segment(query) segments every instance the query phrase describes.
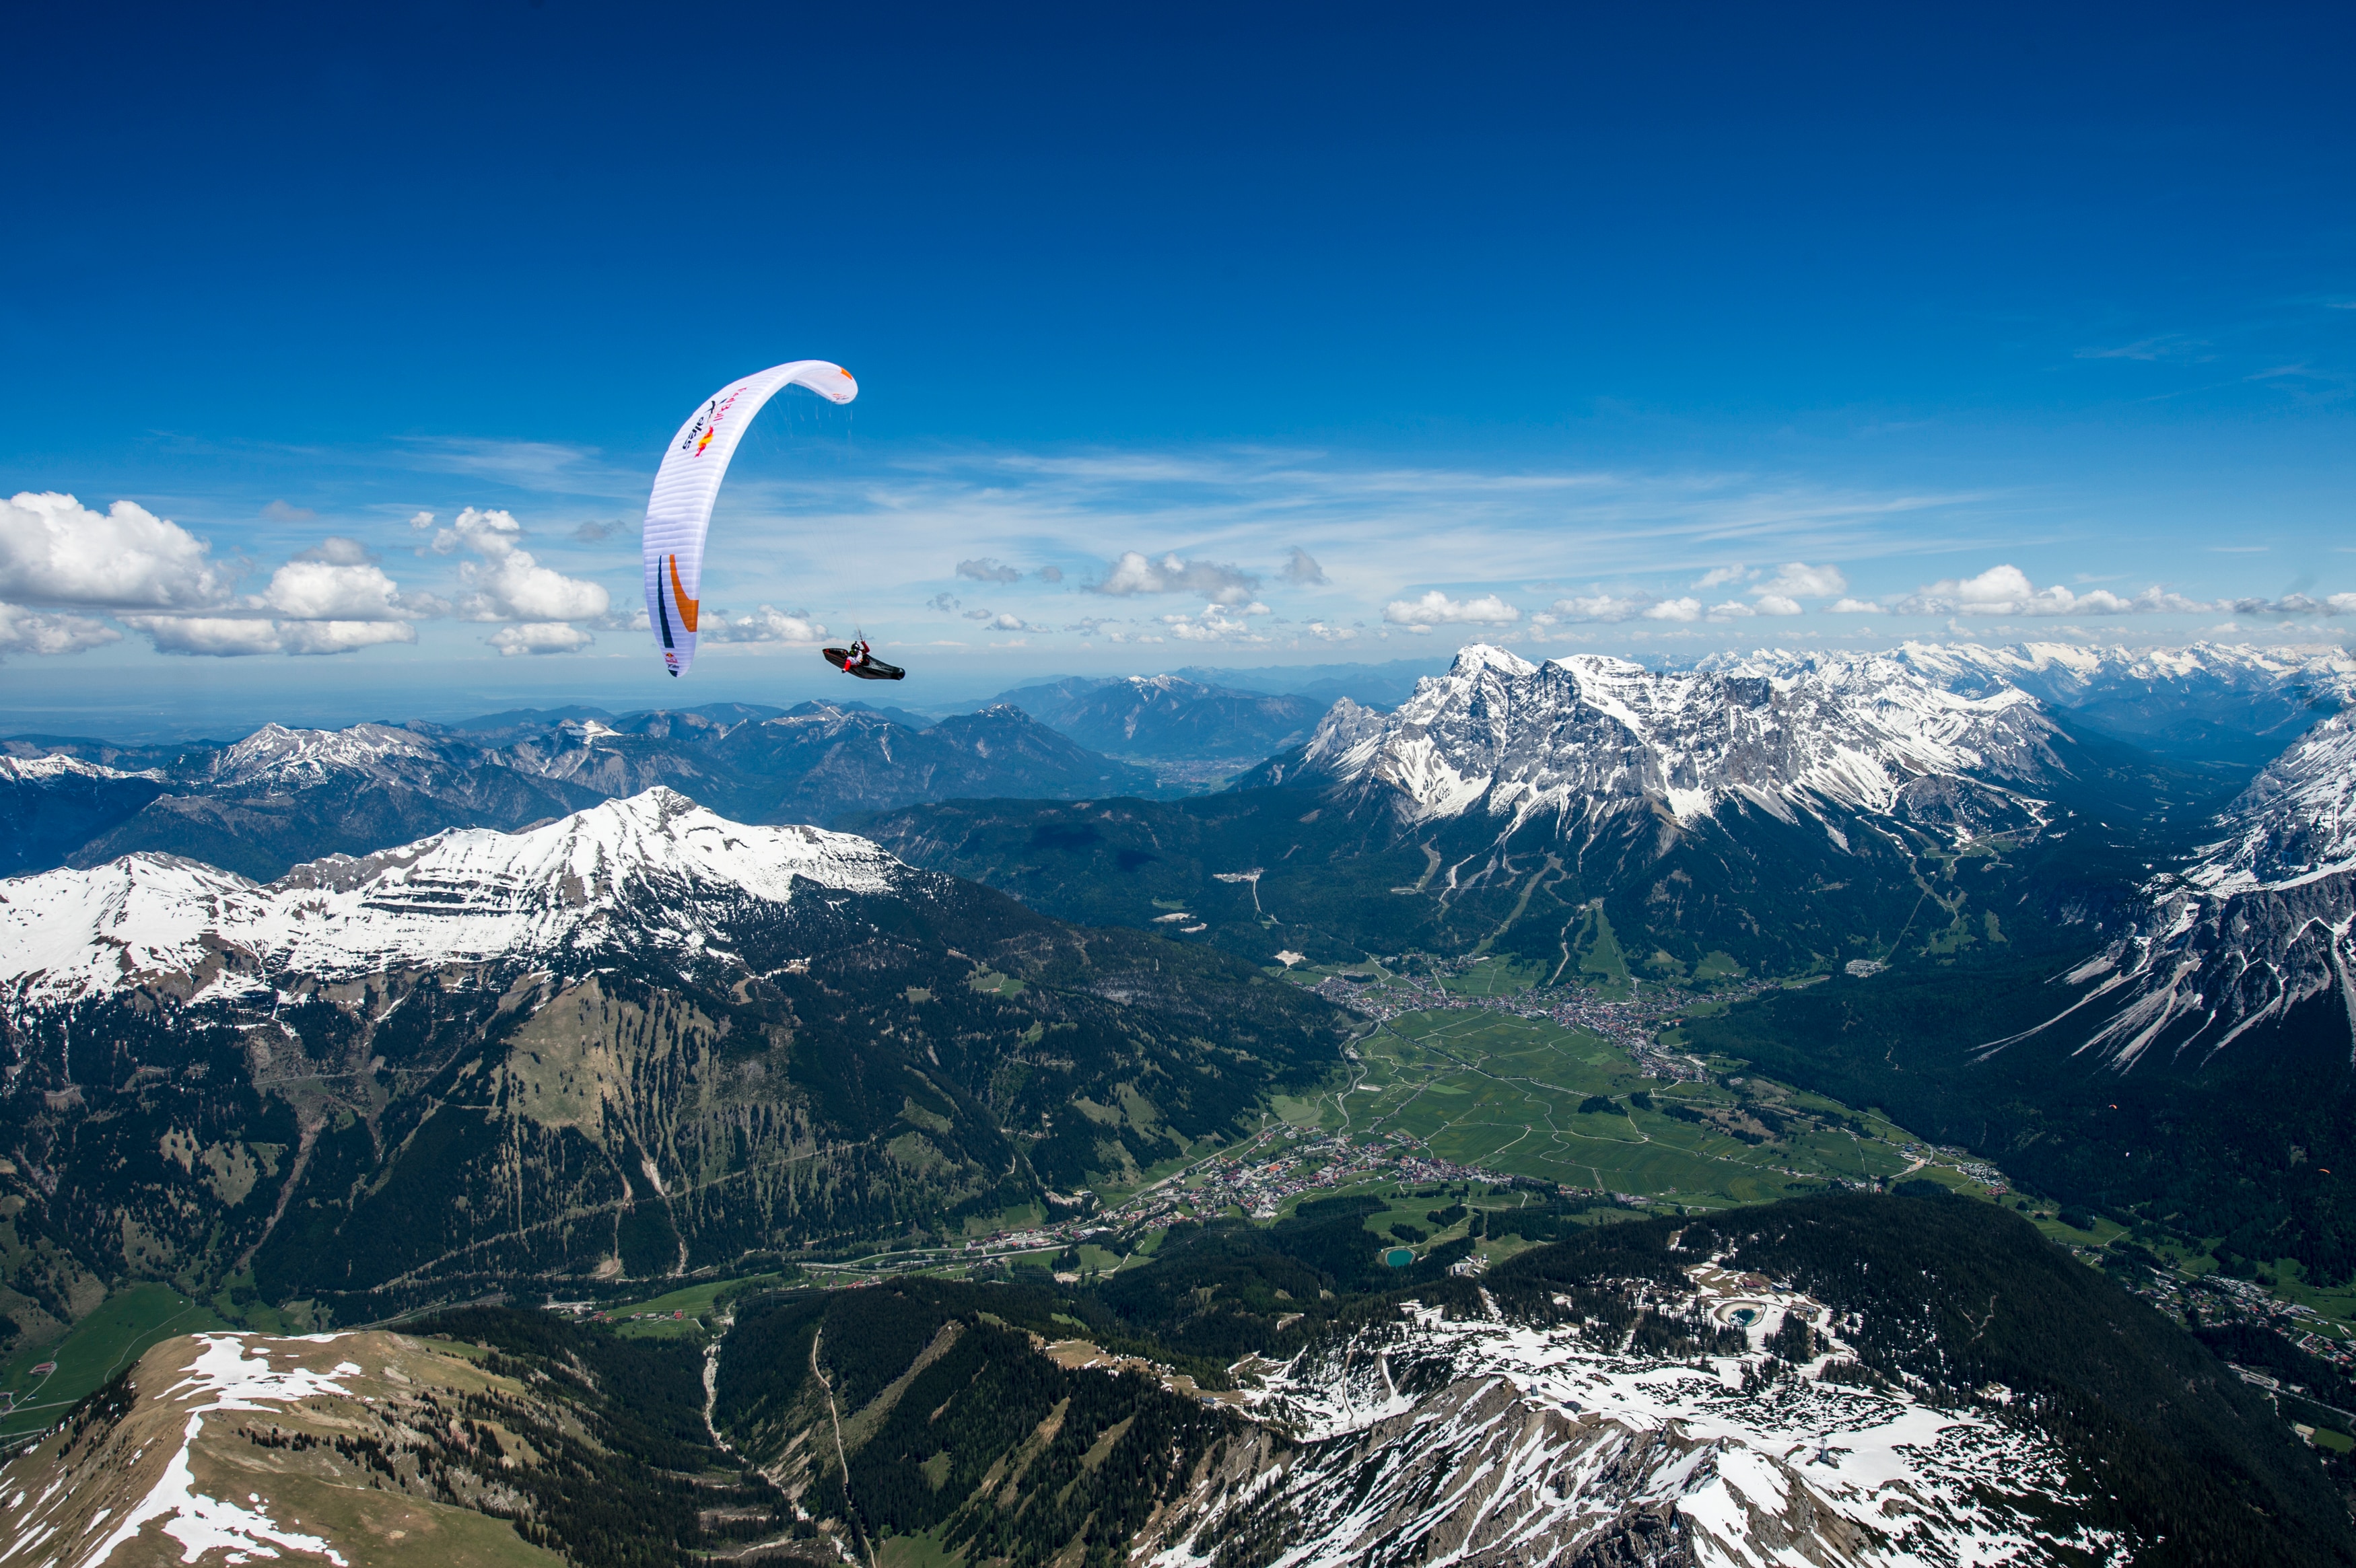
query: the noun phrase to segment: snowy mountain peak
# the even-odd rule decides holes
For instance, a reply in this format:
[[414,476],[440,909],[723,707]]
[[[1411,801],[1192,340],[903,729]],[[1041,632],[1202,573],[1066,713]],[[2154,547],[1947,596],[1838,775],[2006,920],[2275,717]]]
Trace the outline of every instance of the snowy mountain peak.
[[1538,667],[1507,650],[1491,645],[1473,644],[1460,649],[1446,678],[1473,676],[1485,669],[1495,670],[1509,677],[1519,677],[1533,674]]
[[337,731],[293,730],[272,722],[222,751],[213,762],[212,781],[221,784],[279,784],[294,789],[316,785],[343,773],[381,774],[391,765],[432,765],[439,761],[438,748],[430,738],[409,730],[369,722]]
[[767,827],[732,823],[675,792],[659,787],[511,835],[483,829],[456,830],[364,858],[337,857],[303,866],[265,887],[188,860],[141,854],[87,870],[64,869],[0,881],[0,995],[11,1009],[146,986],[187,997],[214,987],[240,989],[294,975],[330,980],[407,966],[560,960],[565,955],[647,948],[685,955],[725,945],[729,920],[749,904],[787,905],[799,881],[849,893],[884,892],[912,872],[868,840],[806,827]]
[[1574,656],[1535,666],[1505,651],[1477,644],[1462,651],[1448,675],[1423,679],[1411,699],[1389,716],[1338,702],[1305,747],[1297,771],[1303,778],[1386,797],[1409,820],[1458,816],[1476,806],[1518,822],[1539,811],[1592,827],[1607,817],[1655,815],[1689,825],[1738,800],[1788,821],[1827,805],[1861,812],[1928,814],[1961,834],[1997,818],[2016,822],[2037,808],[2017,794],[2058,772],[2051,725],[2029,696],[2008,687],[1980,696],[1947,690],[1888,657],[1821,662],[1775,655],[1708,670],[1662,673],[1612,656]]

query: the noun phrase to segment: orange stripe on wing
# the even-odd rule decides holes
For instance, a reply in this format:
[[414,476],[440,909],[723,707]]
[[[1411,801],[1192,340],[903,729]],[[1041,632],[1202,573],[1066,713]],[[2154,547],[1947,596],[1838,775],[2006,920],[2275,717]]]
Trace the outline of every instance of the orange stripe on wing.
[[670,579],[675,604],[678,608],[680,623],[685,631],[691,634],[697,631],[699,601],[689,597],[685,594],[679,573],[676,554],[669,557]]

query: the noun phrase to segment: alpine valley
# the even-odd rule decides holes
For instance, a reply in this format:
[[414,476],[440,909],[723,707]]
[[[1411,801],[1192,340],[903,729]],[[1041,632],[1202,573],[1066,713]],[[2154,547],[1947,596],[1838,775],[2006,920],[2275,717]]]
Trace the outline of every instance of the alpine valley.
[[[115,1563],[858,1563],[873,1568],[1212,1568],[1987,1563],[2356,1563],[2349,1337],[2268,1308],[2356,1283],[2356,1216],[2329,1173],[2356,1167],[2356,660],[2328,649],[1907,646],[1875,655],[1757,654],[1676,669],[1475,645],[1385,708],[1397,672],[1304,695],[1207,673],[1028,688],[948,716],[844,706],[531,713],[152,745],[19,736],[0,755],[0,1269],[10,1424],[0,1559],[65,1568]],[[1451,1162],[1407,1108],[1446,1101],[1444,1125],[1742,1170],[1749,1200]]]

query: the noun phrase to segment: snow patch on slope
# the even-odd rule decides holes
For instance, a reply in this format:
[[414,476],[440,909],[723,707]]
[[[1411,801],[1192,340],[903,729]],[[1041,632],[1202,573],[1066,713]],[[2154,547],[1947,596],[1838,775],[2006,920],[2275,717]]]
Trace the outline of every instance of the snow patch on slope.
[[605,950],[637,940],[701,952],[721,935],[728,911],[745,901],[787,904],[798,880],[844,892],[886,891],[901,864],[868,839],[803,827],[767,827],[732,823],[671,791],[659,788],[511,835],[481,828],[449,832],[367,858],[337,857],[307,864],[266,887],[180,858],[135,854],[89,870],[65,869],[0,881],[0,996],[12,1009],[154,984],[181,994],[265,987],[267,976],[293,974],[331,980],[415,965],[494,961],[519,953]]

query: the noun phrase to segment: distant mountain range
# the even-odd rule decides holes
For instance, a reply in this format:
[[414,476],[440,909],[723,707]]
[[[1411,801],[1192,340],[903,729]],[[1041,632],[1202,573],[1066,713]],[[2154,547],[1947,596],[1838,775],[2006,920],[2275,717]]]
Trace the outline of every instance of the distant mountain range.
[[787,711],[738,708],[605,716],[504,714],[465,726],[364,724],[339,731],[294,731],[272,724],[232,744],[124,750],[86,741],[21,738],[0,743],[0,871],[23,872],[64,864],[91,865],[137,850],[182,855],[261,880],[327,854],[363,855],[453,827],[519,827],[660,784],[680,790],[744,821],[822,823],[849,812],[958,796],[1080,797],[1154,791],[1150,771],[1094,754],[1009,706],[929,722],[868,709],[812,703]]

